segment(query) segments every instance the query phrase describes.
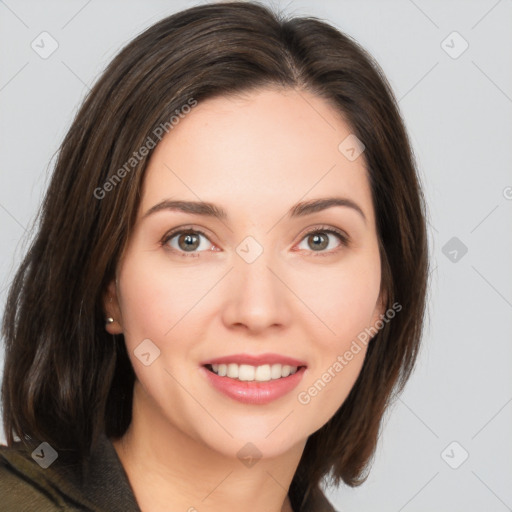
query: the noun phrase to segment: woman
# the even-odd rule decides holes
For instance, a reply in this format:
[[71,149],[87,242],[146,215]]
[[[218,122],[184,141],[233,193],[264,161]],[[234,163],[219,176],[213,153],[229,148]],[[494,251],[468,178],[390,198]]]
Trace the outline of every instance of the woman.
[[6,352],[2,394],[4,424],[8,445],[0,451],[0,497],[10,510],[179,510],[310,511],[334,510],[318,486],[324,477],[353,486],[363,483],[375,449],[383,413],[412,373],[421,339],[428,269],[424,203],[409,142],[390,87],[375,61],[356,43],[326,23],[312,18],[282,19],[258,3],[238,2],[194,7],[164,19],[137,37],[112,61],[86,99],[64,141],[40,215],[37,234],[11,286],[3,324]]

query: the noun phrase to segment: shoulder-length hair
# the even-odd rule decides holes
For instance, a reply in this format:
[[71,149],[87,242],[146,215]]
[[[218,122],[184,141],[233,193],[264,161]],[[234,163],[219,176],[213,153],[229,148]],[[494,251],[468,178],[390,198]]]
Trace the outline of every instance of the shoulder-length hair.
[[80,460],[87,457],[102,431],[109,437],[121,437],[131,422],[132,393],[135,375],[125,348],[123,335],[113,337],[106,332],[102,299],[134,225],[146,166],[153,150],[137,151],[157,139],[158,131],[191,102],[269,87],[308,91],[328,101],[365,145],[364,160],[368,172],[376,218],[382,269],[381,289],[385,291],[388,307],[398,301],[403,309],[375,335],[368,347],[363,367],[348,397],[330,420],[309,437],[289,491],[292,504],[298,511],[308,493],[314,494],[322,478],[330,475],[334,484],[360,485],[373,458],[384,411],[405,385],[415,365],[424,323],[428,273],[428,252],[425,204],[410,143],[390,86],[376,61],[352,39],[321,20],[310,17],[286,18],[255,2],[236,2],[196,6],[174,14],[148,28],[120,51],[103,73],[85,99],[61,145],[52,178],[38,215],[37,232],[10,286],[2,328],[6,347],[2,394],[4,427],[9,447],[14,443],[13,432],[21,439],[45,440],[57,449],[74,452]]

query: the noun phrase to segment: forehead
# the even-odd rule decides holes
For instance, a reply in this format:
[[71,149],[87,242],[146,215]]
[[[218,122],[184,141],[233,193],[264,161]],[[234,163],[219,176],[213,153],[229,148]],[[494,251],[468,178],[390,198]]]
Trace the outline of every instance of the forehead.
[[348,197],[361,204],[369,218],[373,220],[370,189],[363,155],[351,162],[340,150],[339,145],[351,132],[351,128],[342,118],[338,111],[325,100],[305,91],[265,89],[248,92],[240,96],[216,97],[199,103],[175,125],[155,148],[145,175],[141,205],[142,212],[164,199],[199,200],[222,204],[227,211],[244,209],[255,212],[264,207],[277,212],[302,200],[337,195]]

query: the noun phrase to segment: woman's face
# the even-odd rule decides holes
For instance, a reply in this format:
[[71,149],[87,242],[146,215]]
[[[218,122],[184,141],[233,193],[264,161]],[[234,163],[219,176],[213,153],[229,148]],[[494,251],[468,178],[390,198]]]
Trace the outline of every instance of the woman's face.
[[[150,429],[168,432],[177,431],[231,458],[249,441],[265,456],[275,456],[302,443],[332,417],[349,394],[362,366],[367,346],[358,341],[359,350],[354,349],[358,334],[375,324],[383,310],[379,304],[380,262],[373,206],[363,154],[356,160],[344,140],[352,132],[327,102],[309,93],[264,89],[239,97],[222,97],[198,103],[162,140],[153,153],[146,172],[136,226],[118,269],[116,288],[111,284],[119,329],[124,334],[129,356],[137,377],[135,399],[146,413]],[[352,203],[324,208],[299,209],[296,205],[328,198],[341,198]],[[206,202],[225,212],[225,217],[210,215],[212,208],[172,207],[171,202]],[[204,366],[217,359],[216,366]]]

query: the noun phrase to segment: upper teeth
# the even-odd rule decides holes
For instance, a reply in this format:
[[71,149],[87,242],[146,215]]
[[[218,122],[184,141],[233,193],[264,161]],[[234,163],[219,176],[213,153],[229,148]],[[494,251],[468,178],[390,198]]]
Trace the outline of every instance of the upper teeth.
[[254,366],[243,364],[239,365],[234,363],[228,364],[213,364],[211,365],[214,372],[221,376],[225,376],[245,381],[267,381],[289,376],[297,371],[297,367],[295,366],[277,364],[269,365]]

